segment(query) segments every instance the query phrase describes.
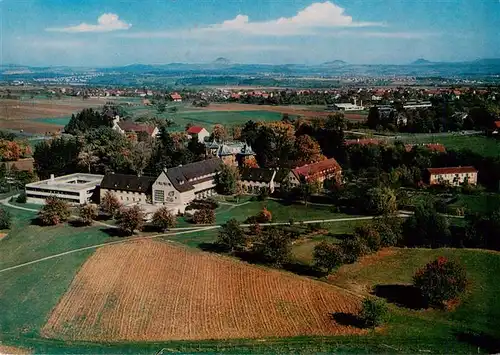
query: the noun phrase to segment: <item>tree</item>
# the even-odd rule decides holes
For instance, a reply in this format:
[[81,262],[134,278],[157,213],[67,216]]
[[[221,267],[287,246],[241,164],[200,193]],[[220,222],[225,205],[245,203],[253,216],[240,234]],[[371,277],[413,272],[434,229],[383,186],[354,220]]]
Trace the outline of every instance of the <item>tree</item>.
[[433,248],[446,246],[450,245],[451,235],[448,219],[438,213],[433,202],[431,200],[427,200],[416,207],[414,215],[407,219],[403,225],[403,231],[405,243],[408,246],[432,247]]
[[366,327],[370,327],[374,328],[382,324],[387,320],[389,313],[388,307],[385,301],[380,299],[365,298],[362,303],[362,308],[360,312],[359,317]]
[[465,291],[467,284],[467,276],[464,268],[457,263],[444,257],[439,257],[417,271],[413,278],[413,283],[420,291],[423,297],[430,305],[442,307],[448,301],[454,300],[458,297]]
[[221,168],[216,175],[214,181],[216,186],[215,188],[219,194],[228,195],[234,194],[236,191],[238,183],[240,179],[239,171],[236,167],[230,166],[224,164]]
[[121,230],[129,235],[133,234],[135,230],[141,229],[144,223],[144,216],[145,218],[144,212],[139,205],[135,205],[129,208],[121,208],[117,216],[117,224]]
[[233,252],[237,250],[241,250],[245,247],[247,239],[245,234],[243,230],[240,226],[238,221],[233,218],[226,223],[222,225],[216,243],[220,246],[226,251]]
[[93,221],[97,218],[98,214],[98,209],[97,205],[93,204],[84,204],[79,207],[79,215],[81,220],[83,224],[88,225],[92,225]]
[[116,215],[116,214],[119,210],[121,206],[121,204],[116,196],[116,195],[109,191],[107,191],[104,195],[102,199],[100,204],[100,208],[103,212],[112,217]]
[[111,123],[115,115],[110,114],[109,115],[107,111],[103,114],[91,108],[87,108],[89,109],[84,109],[76,115],[72,115],[72,116],[69,122],[64,128],[65,133],[75,135],[86,132],[94,128],[97,128],[103,126],[111,127]]
[[40,178],[48,178],[52,174],[57,176],[72,173],[78,170],[77,158],[80,151],[80,142],[75,138],[56,138],[49,141],[45,140],[37,144],[33,155],[35,168]]
[[10,212],[4,208],[0,208],[0,229],[9,229],[11,225],[11,220],[12,220]]
[[196,211],[193,215],[192,219],[193,223],[198,224],[211,224],[215,223],[215,211],[211,209],[203,208],[201,209]]
[[142,141],[134,144],[131,150],[130,155],[130,165],[133,171],[140,177],[143,173],[145,168],[147,167],[152,155],[152,148],[150,143]]
[[465,217],[468,223],[466,230],[466,247],[486,248],[496,250],[500,250],[500,238],[498,237],[500,234],[500,209],[484,214],[470,214]]
[[317,141],[308,135],[300,135],[295,141],[296,161],[296,165],[300,166],[320,161],[325,159],[322,153],[321,148]]
[[359,226],[355,228],[354,235],[355,238],[359,238],[363,243],[371,252],[375,252],[381,249],[381,237],[378,231],[373,225],[369,224],[364,224],[366,225]]
[[82,149],[78,155],[78,164],[82,166],[87,168],[89,174],[90,172],[91,174],[91,169],[92,165],[97,163],[99,161],[99,157],[96,154],[92,146],[93,145],[85,145]]
[[212,133],[215,141],[222,143],[227,140],[228,136],[228,134],[224,126],[220,124],[215,124],[217,125],[214,125]]
[[397,211],[397,200],[395,192],[391,188],[383,187],[381,188],[377,187],[368,190],[367,195],[368,200],[367,203],[367,208],[368,212],[378,215],[379,214],[391,214]]
[[275,227],[271,227],[262,231],[259,237],[252,246],[252,251],[257,258],[263,262],[278,266],[282,265],[289,260],[291,251],[290,238],[283,230]]
[[56,225],[67,220],[70,216],[70,211],[68,203],[54,196],[51,196],[46,199],[45,204],[42,208],[38,213],[38,217],[42,225]]
[[5,161],[15,161],[19,160],[23,152],[20,146],[17,142],[3,139],[0,139],[0,160]]
[[165,206],[163,206],[158,209],[157,209],[153,215],[152,220],[153,225],[160,230],[163,231],[167,230],[169,228],[173,228],[176,224],[176,218],[172,212]]
[[402,223],[401,219],[395,216],[389,215],[384,215],[373,220],[373,225],[379,234],[382,247],[399,246],[402,242],[403,236]]
[[341,248],[337,245],[326,241],[323,241],[314,247],[314,265],[318,268],[322,269],[326,269],[328,274],[330,274],[332,270],[339,266],[343,264],[344,256]]
[[303,178],[299,188],[300,190],[300,194],[302,197],[305,206],[307,206],[310,198],[313,194],[320,192],[322,188],[322,184],[319,180],[315,179],[310,179],[306,181]]

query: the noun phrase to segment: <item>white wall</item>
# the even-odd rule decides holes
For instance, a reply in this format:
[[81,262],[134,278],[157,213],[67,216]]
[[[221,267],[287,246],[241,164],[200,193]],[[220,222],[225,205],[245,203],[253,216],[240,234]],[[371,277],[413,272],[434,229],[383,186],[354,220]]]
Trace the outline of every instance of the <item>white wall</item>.
[[102,201],[103,198],[107,191],[109,191],[115,195],[121,203],[126,204],[134,203],[135,202],[139,202],[143,204],[147,203],[147,197],[145,193],[134,192],[118,190],[110,190],[102,188],[100,192],[100,200]]

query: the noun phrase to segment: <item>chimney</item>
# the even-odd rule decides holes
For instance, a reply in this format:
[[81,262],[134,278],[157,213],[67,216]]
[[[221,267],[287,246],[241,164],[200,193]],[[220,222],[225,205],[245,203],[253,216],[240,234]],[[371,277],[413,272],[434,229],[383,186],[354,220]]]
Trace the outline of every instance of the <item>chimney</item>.
[[50,175],[50,179],[52,182],[56,179],[55,178],[54,174],[52,174]]

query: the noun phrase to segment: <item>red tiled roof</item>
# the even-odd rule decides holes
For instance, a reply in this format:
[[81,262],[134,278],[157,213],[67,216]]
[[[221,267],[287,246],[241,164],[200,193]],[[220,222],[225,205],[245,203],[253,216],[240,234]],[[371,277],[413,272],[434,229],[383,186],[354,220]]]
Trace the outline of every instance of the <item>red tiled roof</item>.
[[[422,145],[426,148],[431,151],[436,152],[446,152],[446,150],[445,146],[439,143],[432,143],[428,144]],[[417,145],[411,144],[407,144],[405,145],[405,149],[408,153],[409,152],[413,149],[413,147]]]
[[494,125],[496,128],[500,128],[500,121],[494,121]]
[[472,166],[466,166],[464,167],[454,167],[434,168],[428,168],[427,171],[432,175],[452,174],[467,173],[475,173],[479,172]]
[[182,99],[181,95],[177,93],[174,93],[170,95],[173,100]]
[[155,129],[155,126],[137,124],[133,122],[123,121],[122,122],[118,122],[118,126],[123,130],[127,132],[146,132],[150,135],[152,135]]
[[192,134],[199,134],[204,128],[200,126],[191,126],[187,131],[187,133]]
[[303,176],[306,178],[330,169],[333,169],[337,171],[341,171],[341,168],[337,161],[333,158],[306,165],[293,169],[293,172],[297,175]]

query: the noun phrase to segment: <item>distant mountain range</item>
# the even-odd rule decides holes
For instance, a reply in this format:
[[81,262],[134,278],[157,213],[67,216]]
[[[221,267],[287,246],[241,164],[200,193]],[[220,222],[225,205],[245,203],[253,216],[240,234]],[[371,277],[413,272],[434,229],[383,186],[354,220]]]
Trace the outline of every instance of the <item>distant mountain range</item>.
[[369,65],[351,64],[341,60],[334,60],[315,65],[297,64],[238,64],[225,57],[220,57],[210,63],[200,64],[179,63],[159,64],[134,64],[125,66],[100,68],[59,66],[55,67],[34,67],[14,64],[0,65],[0,81],[25,80],[31,80],[39,78],[47,78],[99,73],[108,78],[117,78],[117,82],[122,82],[124,77],[130,78],[134,81],[141,77],[153,78],[158,77],[205,77],[209,76],[228,77],[263,77],[281,79],[279,78],[334,76],[370,76],[374,77],[393,76],[433,77],[448,78],[496,78],[500,77],[500,58],[485,58],[472,61],[456,62],[433,62],[426,59],[420,58],[409,64],[390,65],[374,64]]

